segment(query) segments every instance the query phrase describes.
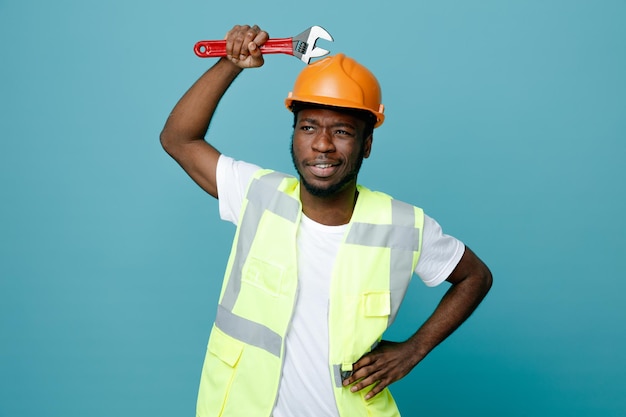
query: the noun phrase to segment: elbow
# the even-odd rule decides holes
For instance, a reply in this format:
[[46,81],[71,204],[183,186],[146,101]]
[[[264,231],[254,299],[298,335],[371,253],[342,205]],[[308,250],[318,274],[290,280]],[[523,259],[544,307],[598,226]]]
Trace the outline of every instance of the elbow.
[[475,275],[475,286],[477,294],[481,300],[488,294],[493,284],[493,276],[489,268],[483,263],[481,268]]
[[172,133],[167,130],[167,128],[164,128],[161,133],[159,137],[161,146],[167,154],[176,159],[177,150],[180,143]]
[[169,154],[169,150],[171,146],[172,141],[166,129],[163,129],[161,132],[159,137],[162,148]]
[[485,265],[485,270],[483,274],[483,278],[482,283],[484,295],[486,295],[490,290],[493,284],[493,276],[490,270]]
[[467,285],[468,297],[471,298],[475,308],[482,302],[489,292],[493,284],[493,277],[489,269],[485,267],[482,271],[477,271],[467,279]]
[[493,276],[491,271],[487,265],[474,254],[471,252],[474,256],[474,261],[475,261],[472,274],[470,274],[474,276],[474,284],[478,292],[481,296],[481,298],[487,295],[491,288],[493,284]]
[[493,284],[493,276],[489,268],[485,264],[481,262],[481,266],[477,268],[467,277],[473,293],[479,304],[484,298],[485,298],[491,289]]

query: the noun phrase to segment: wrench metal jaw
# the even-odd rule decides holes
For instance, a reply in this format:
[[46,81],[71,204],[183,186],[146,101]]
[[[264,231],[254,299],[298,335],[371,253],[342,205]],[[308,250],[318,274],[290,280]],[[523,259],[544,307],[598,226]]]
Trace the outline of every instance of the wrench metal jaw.
[[329,51],[316,46],[316,43],[319,38],[332,42],[333,38],[326,30],[319,26],[313,26],[300,34],[292,38],[293,46],[293,55],[302,60],[305,64],[309,64],[311,59],[323,56],[329,53]]

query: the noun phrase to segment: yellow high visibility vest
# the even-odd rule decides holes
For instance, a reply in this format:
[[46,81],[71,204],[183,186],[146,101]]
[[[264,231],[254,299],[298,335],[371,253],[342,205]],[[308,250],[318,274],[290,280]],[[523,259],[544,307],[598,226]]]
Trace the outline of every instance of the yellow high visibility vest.
[[[301,204],[299,200],[299,180],[267,169],[255,173],[246,194],[226,271],[214,324],[211,331],[198,394],[197,417],[270,417],[276,401],[284,354],[284,340],[292,315],[298,283],[297,270],[296,235],[301,215]],[[329,311],[329,364],[337,407],[341,416],[356,417],[388,417],[400,415],[388,388],[370,400],[363,399],[369,388],[353,394],[341,381],[351,373],[353,364],[379,342],[383,333],[394,320],[418,261],[421,247],[423,220],[423,210],[358,185],[359,196],[351,219],[338,252],[331,279]]]

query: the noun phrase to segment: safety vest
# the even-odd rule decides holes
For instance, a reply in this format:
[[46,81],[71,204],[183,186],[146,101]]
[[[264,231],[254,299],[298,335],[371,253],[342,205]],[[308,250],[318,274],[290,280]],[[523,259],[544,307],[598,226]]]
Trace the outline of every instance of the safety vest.
[[[298,179],[272,171],[260,170],[252,179],[244,200],[224,279],[215,320],[212,328],[202,373],[197,406],[197,417],[270,417],[276,401],[284,354],[284,342],[294,306],[298,286],[296,244],[296,235],[301,215]],[[370,400],[363,399],[369,388],[353,393],[341,383],[352,372],[352,365],[380,341],[383,333],[394,320],[420,255],[423,221],[423,210],[358,185],[359,196],[336,259],[331,279],[329,313],[329,368],[332,376],[336,405],[341,416],[360,417],[383,417],[400,416],[388,388]]]

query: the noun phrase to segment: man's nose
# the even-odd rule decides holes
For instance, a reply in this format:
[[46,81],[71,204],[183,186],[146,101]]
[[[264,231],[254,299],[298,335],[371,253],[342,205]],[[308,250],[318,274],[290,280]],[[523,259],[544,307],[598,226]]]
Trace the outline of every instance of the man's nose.
[[312,144],[313,149],[319,152],[325,153],[334,151],[335,147],[332,138],[331,132],[327,129],[320,129],[314,140]]

